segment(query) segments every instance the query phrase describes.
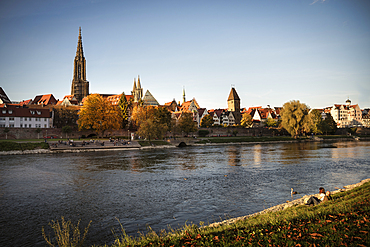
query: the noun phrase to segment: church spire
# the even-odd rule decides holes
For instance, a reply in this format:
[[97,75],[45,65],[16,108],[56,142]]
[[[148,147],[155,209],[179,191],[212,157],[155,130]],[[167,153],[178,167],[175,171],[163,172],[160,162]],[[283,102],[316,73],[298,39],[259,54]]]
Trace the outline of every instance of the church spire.
[[89,95],[89,83],[86,79],[86,62],[85,58],[83,54],[82,38],[81,31],[81,27],[79,27],[79,32],[78,41],[75,59],[74,60],[74,67],[72,83],[71,91],[71,95],[75,96],[76,99],[80,102],[81,102],[83,98]]
[[137,87],[138,88],[140,89],[141,87],[140,78],[138,74],[138,78]]
[[83,54],[82,37],[81,32],[81,27],[79,27],[79,31],[78,42],[77,46],[76,57],[81,57],[85,56]]
[[136,84],[136,78],[134,78],[133,92],[135,92],[137,87]]
[[185,88],[183,86],[183,103],[187,102],[186,101],[185,92]]

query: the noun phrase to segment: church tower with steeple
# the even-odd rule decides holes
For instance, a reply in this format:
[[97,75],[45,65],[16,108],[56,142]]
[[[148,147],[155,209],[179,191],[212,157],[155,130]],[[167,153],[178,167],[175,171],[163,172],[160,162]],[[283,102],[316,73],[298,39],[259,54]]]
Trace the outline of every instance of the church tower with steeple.
[[134,80],[133,91],[131,92],[134,98],[134,102],[136,103],[140,101],[142,99],[143,95],[143,89],[141,87],[140,78],[138,75],[138,80],[136,84],[136,80],[134,77]]
[[86,61],[83,53],[82,38],[81,32],[81,28],[80,26],[79,31],[78,41],[76,55],[74,61],[74,66],[72,83],[71,90],[71,95],[73,95],[79,103],[81,102],[83,98],[89,95],[89,83],[86,79]]

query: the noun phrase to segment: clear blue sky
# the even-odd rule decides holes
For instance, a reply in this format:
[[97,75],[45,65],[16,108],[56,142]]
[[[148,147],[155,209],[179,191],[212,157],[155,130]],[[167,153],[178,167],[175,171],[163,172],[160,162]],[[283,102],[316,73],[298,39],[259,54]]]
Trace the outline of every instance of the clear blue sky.
[[81,25],[84,52],[87,63],[87,78],[90,82],[90,93],[131,94],[134,79],[139,75],[145,93],[148,89],[161,104],[175,100],[182,101],[182,90],[185,86],[187,101],[195,97],[202,108],[227,108],[227,99],[232,85],[234,85],[241,99],[241,107],[260,106],[281,106],[289,100],[299,100],[313,108],[321,108],[344,102],[349,97],[353,104],[359,104],[361,108],[370,107],[370,1],[348,0],[300,0],[208,1],[204,0],[160,1],[107,1],[93,0],[79,1],[41,0],[25,1],[0,1],[0,84],[11,100],[16,101],[33,98],[37,95],[51,93],[59,100],[70,93],[74,59],[77,46],[78,30]]

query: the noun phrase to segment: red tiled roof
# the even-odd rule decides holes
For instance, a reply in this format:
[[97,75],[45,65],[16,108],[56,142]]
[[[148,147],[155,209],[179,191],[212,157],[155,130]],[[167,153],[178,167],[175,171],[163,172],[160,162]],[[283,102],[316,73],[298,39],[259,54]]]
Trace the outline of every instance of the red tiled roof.
[[[46,118],[50,118],[50,113],[49,109],[32,109],[23,107],[19,107],[19,105],[11,104],[4,104],[0,105],[0,116],[15,117],[31,117]],[[5,111],[5,113],[2,112]]]
[[47,105],[54,105],[58,102],[57,101],[52,94],[48,94],[44,95],[40,95],[36,96],[32,103],[33,104],[42,105],[40,104]]
[[23,100],[17,105],[23,106],[24,105],[28,105],[32,103],[32,99],[28,99],[30,100]]
[[[110,103],[111,102],[112,105],[118,105],[120,99],[122,95],[123,94],[118,94],[120,95],[112,95],[107,97],[107,99]],[[126,100],[129,101],[131,99],[133,99],[133,95],[124,95],[126,96]]]

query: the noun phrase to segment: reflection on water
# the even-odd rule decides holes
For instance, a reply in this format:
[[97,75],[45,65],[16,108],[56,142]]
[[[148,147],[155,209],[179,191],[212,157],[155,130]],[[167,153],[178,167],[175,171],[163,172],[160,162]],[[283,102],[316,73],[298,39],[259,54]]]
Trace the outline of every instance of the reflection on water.
[[87,244],[96,244],[113,243],[112,227],[119,230],[118,218],[129,235],[136,235],[138,231],[144,231],[149,224],[154,230],[165,229],[169,224],[174,228],[187,222],[199,223],[201,221],[208,223],[227,217],[235,217],[256,212],[268,207],[290,200],[290,188],[294,188],[300,195],[316,193],[318,187],[322,186],[329,190],[359,181],[370,177],[370,161],[368,157],[370,142],[335,142],[333,143],[305,143],[285,144],[208,146],[151,150],[132,150],[89,153],[43,155],[0,156],[0,246],[45,246],[41,233],[41,227],[63,216],[76,222],[82,218],[81,225],[86,226],[89,221],[94,220],[88,234]]

